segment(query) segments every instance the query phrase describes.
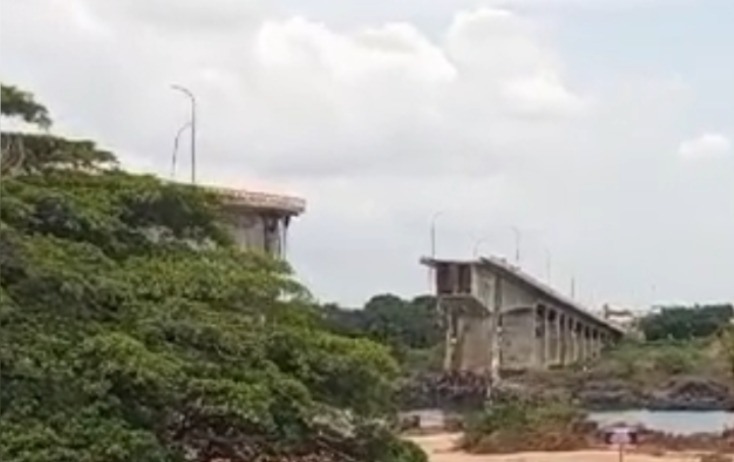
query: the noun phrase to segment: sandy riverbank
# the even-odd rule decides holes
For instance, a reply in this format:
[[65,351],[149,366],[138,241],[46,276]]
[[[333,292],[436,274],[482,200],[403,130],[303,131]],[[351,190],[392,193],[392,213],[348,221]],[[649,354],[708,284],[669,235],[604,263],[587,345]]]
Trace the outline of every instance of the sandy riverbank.
[[[430,462],[618,462],[618,454],[613,451],[588,451],[533,453],[520,453],[508,455],[473,455],[454,450],[455,443],[460,434],[438,434],[432,435],[411,437],[410,439],[419,445],[429,456]],[[660,457],[638,454],[627,454],[624,462],[699,462],[699,457],[688,454],[671,454]]]

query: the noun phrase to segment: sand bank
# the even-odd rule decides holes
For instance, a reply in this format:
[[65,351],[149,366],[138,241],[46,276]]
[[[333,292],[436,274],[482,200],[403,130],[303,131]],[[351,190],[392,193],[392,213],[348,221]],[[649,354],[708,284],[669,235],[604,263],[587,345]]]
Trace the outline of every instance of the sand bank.
[[[508,455],[470,455],[454,449],[459,434],[452,434],[444,433],[431,435],[410,437],[410,439],[423,448],[429,456],[430,462],[618,462],[618,454],[614,451],[603,451],[595,450],[568,452],[554,452],[520,453]],[[699,457],[692,454],[669,454],[659,457],[632,453],[625,456],[625,462],[698,462]]]

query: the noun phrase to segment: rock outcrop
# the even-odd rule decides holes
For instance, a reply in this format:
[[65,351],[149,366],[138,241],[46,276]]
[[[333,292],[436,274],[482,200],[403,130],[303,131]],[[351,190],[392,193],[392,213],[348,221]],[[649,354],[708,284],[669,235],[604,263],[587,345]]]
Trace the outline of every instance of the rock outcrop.
[[620,380],[592,381],[582,384],[576,394],[581,405],[589,410],[616,410],[640,408],[655,410],[729,410],[734,409],[734,395],[728,385],[712,379],[693,377],[676,377],[654,389],[646,388],[636,384]]

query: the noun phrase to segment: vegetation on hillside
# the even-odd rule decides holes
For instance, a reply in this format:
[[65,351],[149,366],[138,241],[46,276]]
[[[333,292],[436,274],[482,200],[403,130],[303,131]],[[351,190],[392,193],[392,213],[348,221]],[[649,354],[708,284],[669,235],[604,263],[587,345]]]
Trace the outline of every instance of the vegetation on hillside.
[[640,326],[647,341],[668,340],[686,340],[709,337],[725,327],[728,326],[734,315],[734,306],[729,304],[687,306],[675,306],[663,307],[659,312],[645,316],[641,321]]
[[355,337],[367,338],[388,346],[407,371],[435,369],[440,363],[441,344],[444,336],[434,297],[428,296],[418,296],[409,301],[391,294],[382,294],[373,297],[360,309],[345,309],[333,304],[325,305],[323,309],[323,316],[327,327],[340,334]]
[[588,443],[582,430],[585,425],[583,413],[566,402],[561,401],[549,402],[537,401],[533,402],[513,399],[496,403],[482,411],[470,416],[466,422],[466,430],[462,443],[463,448],[471,452],[480,453],[507,453],[537,450],[549,451],[554,450],[572,450],[586,448]]
[[[88,141],[74,141],[47,134],[3,133],[3,147],[14,146],[16,165],[2,177],[0,219],[0,460],[19,462],[137,461],[290,460],[404,462],[424,460],[424,455],[414,447],[395,438],[382,423],[394,412],[393,389],[398,369],[387,348],[367,339],[345,337],[325,328],[305,289],[295,282],[285,264],[237,249],[219,224],[217,199],[193,187],[163,183],[151,176],[132,175],[118,168],[114,156]],[[3,86],[3,115],[46,126],[52,122],[47,110],[26,93]]]
[[665,341],[647,342],[629,341],[623,342],[607,352],[598,362],[592,365],[589,372],[592,377],[599,378],[612,378],[629,380],[639,383],[659,384],[663,380],[675,375],[726,376],[729,372],[725,357],[722,353],[721,344],[719,338],[703,338],[689,341]]

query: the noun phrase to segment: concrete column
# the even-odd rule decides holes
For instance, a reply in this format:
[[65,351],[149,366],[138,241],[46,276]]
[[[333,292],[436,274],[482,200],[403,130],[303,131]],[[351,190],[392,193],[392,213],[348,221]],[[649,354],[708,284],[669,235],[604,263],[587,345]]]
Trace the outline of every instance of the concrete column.
[[544,348],[545,352],[545,358],[543,366],[544,368],[548,368],[553,363],[554,357],[554,351],[553,326],[553,322],[552,318],[553,314],[553,310],[547,306],[544,318],[544,326],[545,344]]
[[466,345],[465,346],[466,338],[466,321],[464,317],[460,315],[456,315],[456,330],[455,343],[452,352],[452,367],[462,371],[464,366]]
[[594,357],[599,357],[601,352],[601,345],[600,334],[598,330],[594,329],[593,335],[594,353]]
[[541,305],[536,307],[535,316],[535,360],[534,364],[539,368],[545,367],[546,361],[546,330],[547,324],[545,307]]
[[588,326],[584,324],[582,327],[582,361],[588,360],[590,356],[590,331]]
[[601,356],[602,351],[604,346],[603,338],[603,334],[599,331],[597,329],[596,334],[596,350],[597,356]]
[[488,314],[471,313],[463,317],[461,322],[463,328],[459,335],[459,340],[460,348],[459,352],[460,364],[459,369],[476,373],[483,374],[490,372],[491,360],[491,351],[488,344],[491,337],[491,320]]
[[590,359],[596,357],[596,349],[595,332],[595,328],[591,327],[589,328],[588,339],[589,351],[588,356]]
[[564,313],[559,313],[558,319],[559,339],[559,364],[562,366],[568,364],[567,358],[568,352],[568,330],[567,319]]
[[596,358],[597,356],[597,336],[596,329],[597,328],[593,327],[590,330],[589,336],[590,350],[590,357],[592,358]]
[[556,319],[555,328],[557,341],[556,364],[562,367],[563,363],[563,322],[562,313],[558,311]]
[[450,309],[441,305],[441,299],[437,298],[437,303],[439,311],[443,313],[445,322],[444,363],[444,370],[451,370],[453,365],[454,352],[456,347],[457,335],[458,327]]
[[575,361],[578,362],[584,360],[584,340],[583,336],[584,332],[583,329],[583,325],[578,321],[576,321],[575,328]]
[[574,318],[569,316],[568,320],[568,349],[567,364],[574,364],[577,360],[577,351],[578,353],[576,338],[576,324]]
[[590,333],[590,341],[591,345],[592,357],[595,358],[598,356],[598,333],[596,330],[596,328],[592,328],[591,332]]
[[579,323],[578,330],[579,330],[578,334],[579,356],[578,354],[579,361],[583,362],[586,358],[586,327],[583,323]]
[[551,322],[552,356],[551,365],[557,366],[561,364],[561,346],[560,323],[560,313],[554,310],[552,313],[553,314],[550,320]]
[[490,343],[491,347],[490,368],[490,376],[493,388],[499,382],[500,376],[502,351],[501,324],[501,318],[503,298],[502,283],[501,279],[499,275],[495,275],[492,286],[493,286],[491,306],[492,306],[492,314],[491,321],[489,326],[491,335]]

